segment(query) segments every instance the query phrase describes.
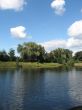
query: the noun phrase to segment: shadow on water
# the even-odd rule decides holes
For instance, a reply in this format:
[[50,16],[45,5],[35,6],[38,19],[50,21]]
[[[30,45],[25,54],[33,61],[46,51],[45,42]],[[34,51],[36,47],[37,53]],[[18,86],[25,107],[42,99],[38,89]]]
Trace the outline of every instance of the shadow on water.
[[77,70],[82,71],[82,67],[75,67],[76,70],[79,71]]
[[24,69],[20,69],[25,72],[26,71],[30,71],[28,72],[33,71],[31,72],[36,73],[36,71],[40,73],[44,73],[46,71],[51,71],[55,72],[53,71],[60,73],[58,72],[65,71],[63,72],[71,70],[75,67],[69,66],[61,66],[63,67],[51,68],[33,68],[29,69],[31,68]]
[[82,106],[78,106],[70,109],[68,110],[82,110]]

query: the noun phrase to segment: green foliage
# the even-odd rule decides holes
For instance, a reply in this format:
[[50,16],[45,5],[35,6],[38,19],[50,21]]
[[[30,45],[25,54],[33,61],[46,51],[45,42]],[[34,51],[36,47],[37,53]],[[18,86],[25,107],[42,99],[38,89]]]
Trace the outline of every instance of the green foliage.
[[1,51],[0,52],[0,61],[8,61],[9,59],[9,57],[5,50]]
[[69,66],[74,66],[75,61],[73,60],[75,59],[71,59],[65,64]]
[[12,49],[10,49],[8,54],[9,54],[10,61],[15,61],[16,59],[15,54],[15,50],[11,48]]
[[24,43],[20,45],[20,44],[18,45],[17,50],[20,56],[21,57],[16,57],[15,55],[15,51],[14,49],[10,49],[8,53],[4,50],[2,51],[0,51],[0,61],[16,61],[16,65],[19,65],[20,62],[38,62],[37,65],[39,62],[44,63],[58,63],[66,65],[74,65],[74,62],[78,62],[80,61],[81,63],[82,59],[82,51],[78,52],[73,56],[72,55],[72,51],[68,49],[60,48],[54,50],[49,52],[49,53],[45,51],[44,47],[40,45],[35,43],[36,42],[27,42],[29,43]]
[[18,45],[18,46],[17,50],[24,62],[25,61],[38,62],[36,61],[43,62],[44,60],[45,50],[43,46],[42,48],[42,46],[37,44],[33,42],[28,42],[30,43],[25,43],[22,45]]
[[68,62],[68,61],[72,59],[72,51],[71,51],[68,49],[59,48],[52,51],[48,53],[45,51],[44,47],[42,47],[42,46],[37,44],[33,42],[28,42],[30,43],[25,43],[22,45],[19,44],[17,50],[23,60],[24,61],[26,61],[30,62],[28,61],[35,62],[52,62],[64,64]]
[[50,56],[51,56],[53,60],[51,61],[63,64],[67,63],[68,61],[72,59],[72,51],[71,51],[67,49],[59,48],[50,52]]
[[77,61],[82,61],[82,51],[78,51],[80,52],[76,52],[74,56],[74,59]]

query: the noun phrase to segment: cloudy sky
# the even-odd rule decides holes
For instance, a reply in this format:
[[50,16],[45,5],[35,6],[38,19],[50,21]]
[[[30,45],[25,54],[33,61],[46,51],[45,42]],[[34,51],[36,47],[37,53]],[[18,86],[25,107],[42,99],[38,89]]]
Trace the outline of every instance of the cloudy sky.
[[73,50],[74,52],[77,51],[82,50],[82,0],[0,0],[0,49],[4,49],[8,50],[10,48],[16,48],[17,45],[22,43],[25,42],[33,41],[34,42],[39,43],[44,46],[46,50],[50,51],[51,50],[59,47],[66,48]]

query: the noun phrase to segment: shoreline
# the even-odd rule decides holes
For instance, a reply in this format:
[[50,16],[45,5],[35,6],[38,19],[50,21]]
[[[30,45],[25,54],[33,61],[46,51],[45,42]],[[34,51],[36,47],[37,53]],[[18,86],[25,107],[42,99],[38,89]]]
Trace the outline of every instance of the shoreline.
[[[28,62],[19,62],[19,64],[18,68],[28,69],[31,68],[43,68],[43,69],[47,68],[45,69],[50,68],[58,68],[63,66],[63,64],[53,63],[42,63],[32,62],[34,63]],[[17,68],[16,62],[0,62],[0,69],[13,68]]]
[[[65,67],[65,65],[57,63],[45,63],[31,62],[19,62],[19,64],[18,68],[28,69],[33,68],[37,68],[35,69],[40,68],[46,69],[53,68]],[[0,69],[4,69],[8,68],[12,69],[17,68],[16,62],[0,62]],[[72,66],[77,68],[78,67],[82,68],[82,63],[81,63],[77,62],[79,63],[74,63],[74,66]],[[70,65],[69,64],[69,66],[70,66]]]

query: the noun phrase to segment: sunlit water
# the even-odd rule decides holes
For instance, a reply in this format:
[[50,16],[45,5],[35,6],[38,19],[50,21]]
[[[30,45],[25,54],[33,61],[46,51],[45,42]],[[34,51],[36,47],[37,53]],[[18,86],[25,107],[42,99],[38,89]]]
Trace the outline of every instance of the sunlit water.
[[40,69],[32,70],[23,70],[19,69],[21,70],[0,70],[0,110],[67,110],[75,106],[79,106],[82,105],[82,70],[78,69],[79,70],[74,69],[70,70],[49,70]]

